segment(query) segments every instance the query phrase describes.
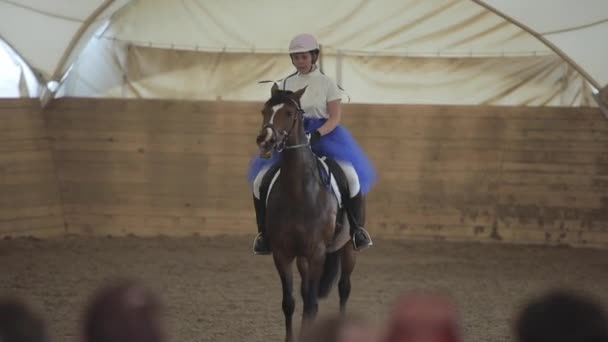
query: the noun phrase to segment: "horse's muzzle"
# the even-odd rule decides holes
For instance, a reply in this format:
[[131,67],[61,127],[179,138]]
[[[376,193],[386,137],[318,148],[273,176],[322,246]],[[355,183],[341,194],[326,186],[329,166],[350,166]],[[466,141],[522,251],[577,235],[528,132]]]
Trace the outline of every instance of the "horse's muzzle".
[[260,150],[260,157],[266,159],[271,158],[272,150],[276,141],[272,129],[266,126],[260,133],[257,138],[256,141]]

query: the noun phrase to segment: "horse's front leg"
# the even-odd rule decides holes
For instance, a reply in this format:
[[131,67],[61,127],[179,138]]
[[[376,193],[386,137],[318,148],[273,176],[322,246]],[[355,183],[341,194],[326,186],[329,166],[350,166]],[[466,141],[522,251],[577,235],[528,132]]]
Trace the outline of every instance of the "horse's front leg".
[[351,280],[350,278],[355,266],[356,261],[356,257],[354,253],[354,249],[350,243],[348,243],[340,250],[341,264],[342,270],[340,279],[338,284],[339,290],[340,307],[340,311],[341,315],[345,315],[346,311],[346,305],[348,301],[350,295],[351,289]]
[[302,327],[307,328],[315,318],[318,312],[319,287],[324,265],[325,254],[323,253],[319,256],[308,257],[304,262],[306,265],[306,271],[304,274],[300,269],[302,281],[302,293],[304,308],[303,307]]
[[307,258],[303,257],[297,257],[297,265],[301,280],[301,292],[302,302],[304,303],[304,307],[303,318],[301,328],[301,334],[309,327],[306,326],[307,322],[306,318],[307,314],[306,313],[308,309],[307,302],[308,297],[310,289],[309,274],[309,264]]
[[278,253],[273,254],[275,264],[281,280],[283,297],[282,300],[282,307],[285,318],[286,340],[288,342],[292,342],[293,340],[292,318],[295,308],[295,301],[292,294],[293,289],[292,268],[293,257],[287,257]]

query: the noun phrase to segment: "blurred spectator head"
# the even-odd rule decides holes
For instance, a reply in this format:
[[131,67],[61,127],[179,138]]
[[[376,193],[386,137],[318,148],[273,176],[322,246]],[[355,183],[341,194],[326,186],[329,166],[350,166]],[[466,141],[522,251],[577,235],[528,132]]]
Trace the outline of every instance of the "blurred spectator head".
[[135,281],[129,280],[117,280],[108,285],[104,286],[95,293],[85,312],[84,323],[84,342],[162,342],[166,339],[162,328],[161,309],[161,304],[156,295]]
[[518,341],[523,342],[608,342],[608,319],[600,304],[591,299],[579,294],[561,290],[556,290],[536,298],[529,302],[519,314],[516,320],[515,331]]
[[392,311],[389,321],[385,342],[460,342],[462,339],[459,313],[456,306],[448,297],[439,294],[429,293],[418,292],[405,294],[398,299]]
[[374,332],[368,324],[360,318],[352,317],[331,316],[318,320],[303,333],[300,342],[376,342]]
[[47,342],[48,340],[46,325],[41,317],[28,307],[26,303],[15,297],[0,298],[0,341],[5,342]]

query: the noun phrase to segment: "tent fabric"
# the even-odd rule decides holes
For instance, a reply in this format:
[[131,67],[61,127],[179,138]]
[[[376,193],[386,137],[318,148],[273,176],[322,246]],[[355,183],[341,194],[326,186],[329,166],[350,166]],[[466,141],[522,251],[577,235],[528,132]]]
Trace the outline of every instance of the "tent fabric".
[[[607,1],[540,0],[529,3],[522,0],[338,0],[328,3],[310,0],[304,5],[294,1],[264,0],[260,1],[144,0],[0,0],[0,34],[45,80],[58,79],[74,64],[59,94],[65,95],[166,97],[170,94],[183,98],[214,97],[248,99],[258,96],[259,87],[255,82],[226,91],[226,84],[235,82],[228,64],[240,68],[239,78],[251,81],[275,76],[290,68],[284,57],[289,39],[297,32],[315,33],[323,45],[325,70],[344,84],[355,101],[395,102],[486,103],[544,105],[588,105],[592,89],[581,75],[599,89],[608,83],[606,63],[608,44],[600,44],[608,34]],[[93,34],[111,14],[113,19],[108,27],[88,41]],[[139,67],[141,75],[134,75],[134,60],[146,64]],[[570,62],[576,71],[557,60],[556,53]],[[380,77],[387,68],[373,69],[370,65],[390,67],[390,73]],[[212,63],[227,62],[227,66],[188,61],[192,59]],[[422,72],[429,69],[446,70],[445,74]],[[465,87],[457,81],[470,76]],[[197,85],[199,91],[192,91],[191,85]],[[253,62],[254,67],[243,67]],[[420,81],[424,86],[414,87]]]
[[533,1],[517,0],[484,0],[479,2],[524,26],[537,34],[539,38],[547,42],[563,53],[564,56],[580,67],[581,71],[587,74],[596,88],[601,88],[608,85],[608,27],[608,0],[586,0],[582,1],[564,0],[537,0]]
[[[581,106],[594,105],[590,88],[582,78],[550,49],[524,30],[471,1],[419,0],[384,0],[381,7],[377,2],[342,0],[332,3],[326,11],[317,11],[323,5],[320,0],[313,0],[298,16],[294,16],[292,8],[268,1],[263,5],[244,1],[216,2],[189,0],[179,5],[159,0],[134,3],[115,17],[111,26],[96,38],[86,50],[61,95],[197,99],[258,100],[267,96],[267,87],[257,84],[258,80],[278,79],[292,72],[287,53],[287,45],[294,32],[313,31],[323,45],[323,71],[340,82],[354,103],[412,103]],[[104,64],[98,57],[109,52],[116,57],[107,56]],[[309,20],[316,15],[322,17],[318,20]],[[291,27],[286,30],[277,27]]]
[[276,0],[254,1],[224,1],[184,0],[178,6],[173,2],[162,0],[137,1],[116,17],[111,31],[106,31],[104,37],[145,45],[209,51],[272,53],[285,53],[290,39],[298,32],[310,32],[316,35],[325,48],[350,53],[391,54],[426,56],[484,56],[548,54],[551,50],[530,35],[496,15],[468,0],[384,0],[380,1],[350,0],[336,0],[328,3],[323,0],[308,0],[305,6],[293,6],[297,3]]
[[[40,77],[47,81],[53,79],[58,80],[68,68],[74,58],[90,38],[96,29],[115,12],[130,0],[80,0],[76,1],[64,0],[0,0],[0,37],[17,52]],[[103,9],[96,17],[90,18],[98,9]]]
[[11,48],[1,41],[0,42],[0,98],[7,97],[11,98],[20,97],[37,97],[39,94],[40,85],[38,80],[25,63]]
[[[355,103],[406,103],[469,104],[559,106],[588,106],[593,104],[590,90],[584,79],[560,58],[554,55],[533,57],[487,58],[447,58],[344,56],[326,55],[323,59],[324,72],[340,80],[346,92],[343,100]],[[286,54],[271,54],[206,52],[145,47],[133,45],[123,48],[112,48],[112,44],[106,44],[105,52],[116,57],[103,58],[109,62],[97,70],[99,74],[114,75],[118,73],[121,77],[108,78],[102,87],[92,88],[86,85],[95,84],[84,78],[99,61],[92,59],[90,63],[75,67],[74,74],[80,75],[78,82],[73,77],[66,85],[69,96],[93,96],[214,100],[219,99],[237,101],[242,100],[257,101],[268,97],[270,84],[257,84],[261,80],[278,80],[294,71]],[[336,77],[339,62],[341,77]]]

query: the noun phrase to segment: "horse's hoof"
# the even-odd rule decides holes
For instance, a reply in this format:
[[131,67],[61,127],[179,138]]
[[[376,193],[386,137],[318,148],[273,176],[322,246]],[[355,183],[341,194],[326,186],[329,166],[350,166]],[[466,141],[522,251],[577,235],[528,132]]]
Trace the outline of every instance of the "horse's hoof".
[[353,245],[354,250],[357,251],[361,251],[369,248],[374,244],[372,243],[369,244],[358,246],[354,244]]
[[371,239],[368,240],[364,242],[361,242],[361,240],[358,244],[355,240],[355,238],[353,238],[352,241],[353,245],[353,249],[357,251],[361,251],[365,249],[367,249],[374,245],[374,244]]
[[356,238],[357,234],[354,234],[352,241],[353,246],[356,251],[360,251],[369,248],[374,245],[371,239],[371,238],[367,232],[362,227],[358,233],[359,233],[364,236],[362,237],[358,243]]
[[267,243],[261,233],[260,234],[259,232],[254,241],[253,248],[253,253],[256,255],[266,255],[271,254],[271,252],[267,245]]

